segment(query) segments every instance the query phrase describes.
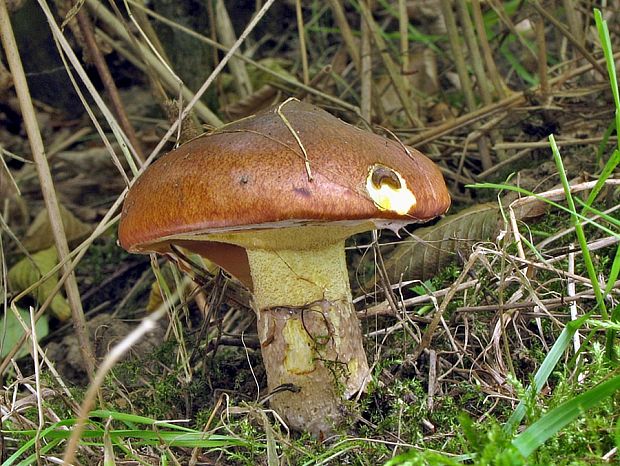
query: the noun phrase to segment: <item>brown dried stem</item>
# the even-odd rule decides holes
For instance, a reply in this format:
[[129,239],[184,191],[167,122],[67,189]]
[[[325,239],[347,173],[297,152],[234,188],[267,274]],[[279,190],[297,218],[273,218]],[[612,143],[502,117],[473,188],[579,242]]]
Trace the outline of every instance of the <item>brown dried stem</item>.
[[[366,22],[362,20],[361,25],[361,43],[360,48],[361,64],[361,68],[360,72],[361,76],[361,115],[367,122],[371,122],[372,116],[372,107],[371,103],[372,99],[372,57],[371,52],[372,42],[370,36],[370,25]],[[361,0],[360,5],[367,1],[369,0]]]
[[308,60],[306,42],[306,38],[302,10],[301,0],[296,0],[295,4],[296,10],[297,27],[298,31],[300,52],[302,63],[302,68],[303,84],[308,85],[310,81],[309,74]]
[[548,77],[547,56],[547,52],[544,23],[541,17],[537,15],[534,21],[536,35],[536,39],[538,51],[538,61],[541,99],[546,106],[550,99],[550,90]]
[[[227,48],[231,48],[237,39],[231,20],[223,0],[217,0],[215,11],[215,25],[222,44]],[[251,95],[253,91],[249,75],[246,69],[244,62],[236,58],[231,58],[229,64],[236,90],[241,98]]]
[[143,162],[145,160],[144,153],[133,126],[129,119],[115,83],[108,67],[95,39],[94,29],[88,13],[83,7],[77,14],[76,18],[85,42],[89,55],[95,66],[110,100],[114,113],[134,150],[139,160]]
[[[55,243],[60,261],[65,261],[69,254],[69,250],[63,226],[53,181],[45,153],[44,147],[25,75],[13,33],[5,0],[0,0],[0,31],[7,60],[13,77],[15,90],[17,94],[34,161],[39,178],[42,193],[49,216]],[[93,379],[95,364],[92,348],[86,328],[85,319],[76,278],[70,263],[64,262],[62,271],[68,275],[65,287],[69,304],[71,308],[74,327],[89,378]]]
[[[467,107],[470,112],[475,110],[476,103],[472,85],[468,72],[463,53],[459,37],[461,33],[457,26],[451,3],[449,0],[441,0],[440,5],[445,22],[453,58]],[[483,96],[490,100],[490,94],[485,86],[487,85],[483,69],[481,70],[481,62],[480,55],[467,9],[465,5],[461,2],[457,2],[463,30],[469,31],[465,35],[474,62],[479,65],[474,67],[478,73],[478,80]],[[492,166],[492,162],[489,151],[489,146],[486,136],[478,139],[478,143],[479,152],[483,169],[487,169]],[[486,105],[491,102],[485,100]],[[462,167],[460,165],[459,173]]]
[[372,15],[371,10],[365,2],[360,2],[359,6],[364,21],[368,26],[370,34],[378,50],[380,51],[383,62],[401,104],[402,104],[405,114],[413,126],[419,128],[424,126],[418,117],[415,105],[415,101],[409,98],[403,76],[389,54],[389,48],[382,36],[381,32]]
[[[409,50],[408,31],[409,19],[406,0],[398,0],[399,18],[400,51],[401,57],[401,70],[406,73],[409,69]],[[404,80],[407,84],[408,81]]]
[[[353,35],[345,14],[342,2],[339,0],[329,0],[329,3],[341,36],[346,46],[348,52],[356,69],[361,72],[360,54],[357,47],[356,41]],[[362,31],[364,26],[362,24]]]
[[452,5],[450,0],[440,0],[440,5],[446,25],[450,47],[463,94],[464,94],[466,106],[471,113],[476,107],[475,100],[471,82],[465,62],[459,38],[460,33],[456,23],[456,19],[452,10]]
[[495,91],[499,97],[505,97],[506,91],[504,83],[498,71],[494,60],[492,51],[487,36],[479,0],[472,0],[472,9],[476,31],[478,35],[480,45],[482,50],[485,63],[487,70],[495,89]]
[[532,1],[531,3],[535,10],[544,18],[554,25],[566,38],[583,56],[592,66],[599,73],[607,80],[607,73],[604,68],[590,53],[585,47],[559,20],[540,5],[538,1]]

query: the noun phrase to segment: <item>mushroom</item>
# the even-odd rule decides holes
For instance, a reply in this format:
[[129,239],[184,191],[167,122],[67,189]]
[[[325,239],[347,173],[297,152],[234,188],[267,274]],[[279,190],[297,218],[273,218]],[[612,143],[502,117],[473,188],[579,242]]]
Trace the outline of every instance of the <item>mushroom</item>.
[[384,227],[395,231],[409,223],[428,220],[446,212],[451,201],[439,168],[420,152],[345,123],[317,107],[291,99],[271,109],[233,123],[188,142],[159,159],[136,180],[125,199],[119,230],[120,245],[131,252],[175,255],[176,247],[197,253],[219,265],[251,290],[272,408],[285,420],[289,427],[319,435],[328,433],[348,415],[347,400],[364,388],[370,376],[361,330],[352,302],[344,248],[345,239],[357,233]]

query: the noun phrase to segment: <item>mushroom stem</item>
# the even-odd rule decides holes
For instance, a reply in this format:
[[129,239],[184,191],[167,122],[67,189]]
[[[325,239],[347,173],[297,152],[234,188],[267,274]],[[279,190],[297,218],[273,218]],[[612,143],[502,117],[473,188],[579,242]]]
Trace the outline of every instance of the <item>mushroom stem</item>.
[[327,244],[314,244],[304,249],[261,249],[249,248],[247,252],[254,288],[253,293],[263,357],[270,392],[274,392],[270,400],[271,405],[293,429],[310,431],[316,435],[328,433],[346,417],[345,401],[362,389],[369,372],[360,325],[351,303],[351,295],[344,251],[344,240]]

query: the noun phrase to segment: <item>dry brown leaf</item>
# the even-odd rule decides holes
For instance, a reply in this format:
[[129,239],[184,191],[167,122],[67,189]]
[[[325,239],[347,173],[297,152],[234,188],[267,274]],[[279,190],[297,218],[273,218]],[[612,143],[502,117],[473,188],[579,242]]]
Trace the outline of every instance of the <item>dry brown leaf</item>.
[[269,84],[266,84],[251,94],[236,101],[226,106],[223,110],[224,112],[231,121],[252,115],[265,108],[275,103],[275,102],[278,97],[278,89],[277,89]]
[[[54,244],[53,236],[46,209],[42,209],[37,215],[29,227],[22,245],[28,250],[32,252],[41,250],[49,247]],[[80,220],[76,217],[65,207],[61,204],[59,204],[61,216],[67,240],[70,244],[86,237],[92,231],[91,227]]]
[[157,280],[152,282],[147,304],[146,308],[147,312],[151,313],[158,309],[163,303],[162,291]]
[[[413,237],[398,244],[384,259],[387,274],[390,281],[396,283],[402,280],[426,280],[436,275],[439,271],[457,260],[459,255],[466,260],[472,251],[472,247],[477,243],[485,241],[494,241],[503,225],[503,219],[497,201],[473,206],[463,210],[456,214],[446,216],[432,226],[415,229]],[[519,221],[531,220],[544,214],[548,208],[548,204],[541,200],[529,198],[527,202],[515,209],[515,216]]]
[[395,249],[385,259],[385,265],[389,280],[394,283],[404,280],[426,280],[437,274],[440,270],[456,260],[458,254],[462,253],[463,257],[468,257],[472,247],[477,242],[490,240],[497,236],[501,223],[500,211],[497,203],[486,203],[468,208],[454,215],[448,215],[432,226],[416,229],[414,233],[415,238],[408,239],[397,245]]
[[437,58],[435,51],[429,48],[420,48],[409,53],[409,69],[405,70],[407,72],[410,83],[415,90],[422,93],[427,96],[432,96],[437,94],[440,88],[438,75]]
[[[8,273],[8,282],[13,292],[20,292],[28,288],[40,280],[42,276],[46,274],[56,266],[58,262],[56,247],[50,247],[24,258],[12,267]],[[58,282],[58,274],[54,273],[52,276],[42,283],[30,293],[33,298],[41,305],[50,295]],[[69,319],[71,315],[71,310],[65,298],[58,292],[53,298],[50,305],[50,309],[55,316],[62,321]]]

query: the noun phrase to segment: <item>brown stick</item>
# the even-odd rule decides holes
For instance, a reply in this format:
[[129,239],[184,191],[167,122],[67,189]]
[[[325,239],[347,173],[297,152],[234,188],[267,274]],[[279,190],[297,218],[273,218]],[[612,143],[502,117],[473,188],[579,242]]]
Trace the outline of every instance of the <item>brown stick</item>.
[[110,99],[114,113],[118,120],[129,141],[141,162],[145,160],[144,152],[126,112],[115,83],[105,60],[96,42],[95,37],[94,29],[88,13],[83,7],[76,16],[80,30],[84,38],[86,47],[101,79],[107,94]]

